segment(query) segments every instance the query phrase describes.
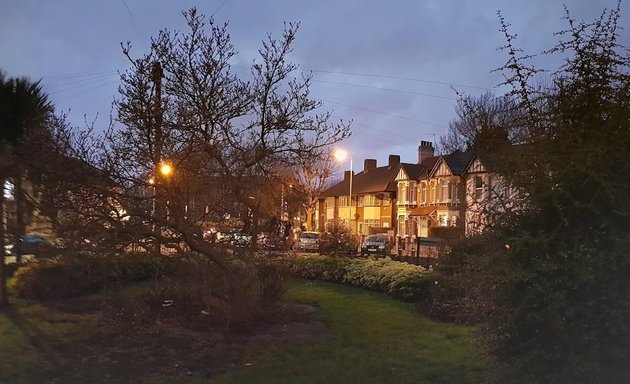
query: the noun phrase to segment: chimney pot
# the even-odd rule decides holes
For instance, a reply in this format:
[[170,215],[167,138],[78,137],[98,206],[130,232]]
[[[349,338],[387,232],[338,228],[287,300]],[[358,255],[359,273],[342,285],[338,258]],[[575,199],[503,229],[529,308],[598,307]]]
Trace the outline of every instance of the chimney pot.
[[364,172],[374,169],[377,167],[377,160],[375,159],[365,159],[364,162]]
[[400,156],[398,155],[389,155],[389,160],[388,164],[390,168],[391,168],[400,164]]
[[418,148],[418,164],[420,164],[427,158],[434,156],[434,150],[432,142],[426,141],[421,141],[420,145]]

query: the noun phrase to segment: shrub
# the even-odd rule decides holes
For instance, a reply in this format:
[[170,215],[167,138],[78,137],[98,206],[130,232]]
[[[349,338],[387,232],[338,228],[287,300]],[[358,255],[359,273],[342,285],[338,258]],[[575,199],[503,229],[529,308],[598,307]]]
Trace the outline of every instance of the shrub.
[[167,258],[143,253],[141,254],[109,255],[105,256],[89,255],[76,255],[49,259],[33,262],[19,269],[14,276],[13,286],[19,296],[32,299],[44,299],[65,298],[94,292],[104,288],[107,284],[125,283],[145,280],[153,277],[157,274],[167,273],[172,267],[173,261]]
[[287,289],[287,280],[288,270],[285,264],[276,259],[272,259],[268,260],[261,260],[257,262],[257,272],[259,291],[258,293],[261,307],[266,308],[272,307],[280,301],[286,293]]
[[322,235],[320,245],[320,252],[335,255],[342,253],[356,252],[358,248],[358,242],[350,229],[342,223],[335,222],[327,228],[327,232]]
[[436,277],[433,272],[421,267],[394,261],[388,258],[382,259],[360,259],[334,258],[323,256],[314,256],[296,259],[290,261],[290,270],[300,277],[342,283],[378,291],[408,301],[420,301],[430,297],[430,291]]

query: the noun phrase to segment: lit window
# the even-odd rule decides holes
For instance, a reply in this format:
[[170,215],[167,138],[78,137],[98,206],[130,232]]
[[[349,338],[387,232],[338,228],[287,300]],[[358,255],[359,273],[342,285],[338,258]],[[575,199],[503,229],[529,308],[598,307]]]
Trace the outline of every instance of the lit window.
[[426,203],[426,183],[422,182],[420,186],[420,203],[422,204]]
[[454,182],[454,183],[451,184],[451,201],[453,202],[457,202],[458,200],[458,189],[459,183]]
[[474,188],[475,186],[474,197],[475,201],[481,201],[483,197],[483,178],[480,176],[475,176],[474,179]]
[[448,183],[446,180],[442,180],[440,183],[440,201],[442,202],[446,202],[448,199]]

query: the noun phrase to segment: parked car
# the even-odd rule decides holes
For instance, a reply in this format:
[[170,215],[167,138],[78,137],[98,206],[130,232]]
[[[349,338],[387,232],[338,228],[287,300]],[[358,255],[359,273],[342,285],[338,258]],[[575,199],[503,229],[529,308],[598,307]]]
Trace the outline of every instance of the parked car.
[[230,244],[237,247],[249,247],[251,243],[252,239],[252,235],[248,233],[241,231],[235,231],[231,233],[231,239]]
[[259,233],[258,244],[262,249],[277,249],[275,250],[285,249],[286,245],[285,239],[281,236],[277,234],[267,233]]
[[[54,250],[53,244],[42,236],[31,234],[26,234],[19,239],[20,247],[20,255],[33,255],[39,257],[43,257],[50,256]],[[13,244],[6,244],[4,251],[6,256],[16,255],[17,247]]]
[[250,245],[252,239],[252,235],[248,233],[244,232],[240,230],[230,230],[226,232],[217,232],[216,236],[216,240],[220,243],[222,243],[238,247],[245,247]]
[[385,235],[368,235],[364,240],[361,246],[361,254],[367,254],[365,255],[374,254],[387,254],[389,251],[389,241]]
[[320,234],[317,232],[306,231],[301,233],[299,239],[297,243],[297,249],[305,251],[318,251],[320,244]]

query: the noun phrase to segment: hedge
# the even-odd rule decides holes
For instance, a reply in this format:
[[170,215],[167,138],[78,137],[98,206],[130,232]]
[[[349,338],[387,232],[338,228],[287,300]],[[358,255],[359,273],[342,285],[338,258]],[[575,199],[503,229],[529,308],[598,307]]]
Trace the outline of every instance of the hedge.
[[13,288],[18,296],[30,299],[47,299],[66,298],[95,292],[105,287],[109,284],[124,283],[146,280],[161,273],[165,273],[173,268],[173,261],[165,257],[139,253],[140,254],[110,255],[106,256],[94,255],[79,255],[54,258],[31,262],[17,270],[12,281]]
[[322,280],[340,283],[378,291],[403,300],[415,302],[428,299],[430,295],[431,287],[436,283],[436,274],[431,270],[405,263],[393,261],[389,258],[379,259],[362,259],[336,258],[326,256],[308,256],[289,260],[290,269],[295,275],[302,278]]

